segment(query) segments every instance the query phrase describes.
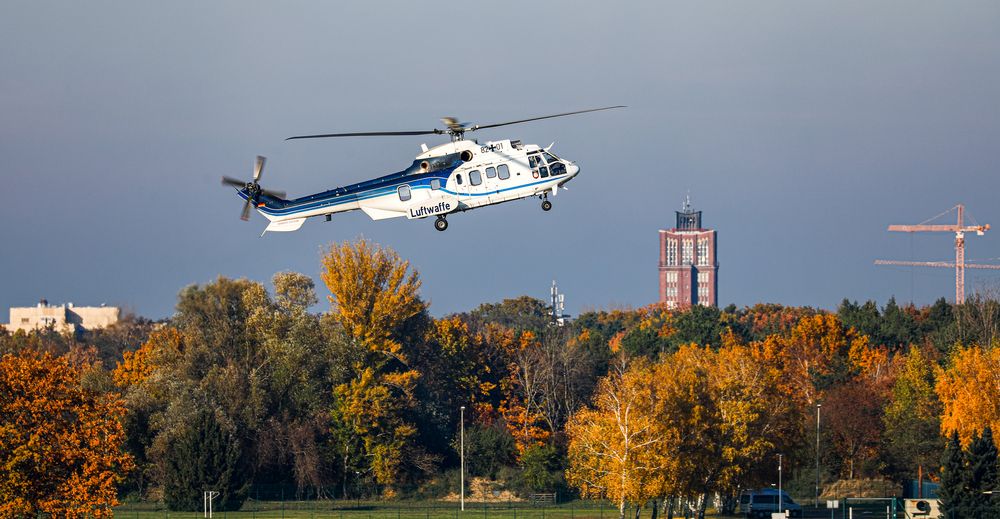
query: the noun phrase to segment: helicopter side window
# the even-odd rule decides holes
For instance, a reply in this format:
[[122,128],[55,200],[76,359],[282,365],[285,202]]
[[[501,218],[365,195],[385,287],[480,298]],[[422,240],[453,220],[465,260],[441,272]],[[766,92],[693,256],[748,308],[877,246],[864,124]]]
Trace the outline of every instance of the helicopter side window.
[[439,190],[441,186],[440,183],[440,179],[434,178],[435,179],[431,179],[430,184],[431,189],[434,190]]
[[456,182],[458,185],[462,185],[463,183],[463,179],[461,174],[457,174],[456,177]]
[[482,184],[482,176],[479,170],[472,170],[469,174],[470,184],[474,186],[478,186],[478,185]]
[[487,179],[488,178],[495,178],[496,176],[496,168],[492,167],[488,167],[485,171]]
[[549,175],[549,171],[547,167],[543,166],[541,166],[540,168],[539,166],[539,171],[541,178],[547,178]]
[[510,179],[510,175],[508,167],[505,163],[502,165],[498,166],[497,171],[498,169],[498,178],[502,180]]
[[404,184],[398,187],[397,190],[400,201],[407,201],[411,199],[411,191],[409,185]]

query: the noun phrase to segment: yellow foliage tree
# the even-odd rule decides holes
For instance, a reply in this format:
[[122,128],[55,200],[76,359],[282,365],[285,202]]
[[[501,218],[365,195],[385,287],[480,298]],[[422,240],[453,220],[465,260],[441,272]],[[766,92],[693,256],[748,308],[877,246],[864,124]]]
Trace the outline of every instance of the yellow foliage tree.
[[586,408],[573,415],[567,425],[569,468],[566,473],[568,482],[580,489],[583,496],[610,499],[618,505],[620,519],[624,518],[626,505],[630,502],[641,503],[656,495],[652,479],[664,471],[658,466],[656,452],[662,448],[662,429],[654,416],[654,399],[652,389],[653,372],[649,366],[640,362],[625,370],[615,370],[599,383],[592,408]]
[[418,293],[421,285],[417,272],[409,270],[409,262],[401,259],[395,251],[361,239],[354,243],[346,241],[332,246],[322,260],[322,278],[331,292],[332,313],[348,335],[370,351],[407,362],[397,335],[403,323],[426,309],[426,304],[420,299]]
[[400,480],[402,464],[408,459],[407,452],[415,447],[412,443],[416,433],[415,427],[404,419],[404,413],[414,405],[414,388],[421,373],[409,367],[409,351],[403,341],[406,323],[426,310],[426,305],[419,297],[420,280],[417,273],[393,251],[362,239],[356,242],[345,242],[333,245],[322,259],[322,278],[330,291],[331,314],[359,350],[352,380],[335,388],[336,404],[333,417],[340,423],[347,425],[351,433],[362,439],[363,453],[377,482],[388,487],[386,493],[391,495]]
[[57,517],[112,517],[112,507],[118,504],[116,485],[132,466],[132,459],[122,449],[125,437],[120,421],[125,411],[117,394],[97,395],[82,389],[79,384],[80,373],[63,358],[26,352],[21,355],[6,355],[0,358],[0,492],[0,517],[24,517],[45,514]]
[[951,356],[951,366],[944,370],[939,369],[937,376],[936,391],[942,403],[941,431],[943,435],[948,436],[955,430],[958,434],[963,446],[968,446],[973,436],[989,426],[994,430],[1000,430],[1000,348],[984,349],[977,346],[959,349]]

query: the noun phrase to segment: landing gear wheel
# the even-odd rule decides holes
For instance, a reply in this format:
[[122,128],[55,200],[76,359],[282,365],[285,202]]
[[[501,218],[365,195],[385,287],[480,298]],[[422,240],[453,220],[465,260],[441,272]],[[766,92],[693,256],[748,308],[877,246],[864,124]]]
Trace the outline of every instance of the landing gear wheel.
[[435,229],[439,231],[445,231],[448,227],[448,222],[443,216],[439,216],[434,223]]
[[552,206],[551,202],[547,200],[543,200],[541,206],[543,210],[543,211],[547,211],[551,210]]

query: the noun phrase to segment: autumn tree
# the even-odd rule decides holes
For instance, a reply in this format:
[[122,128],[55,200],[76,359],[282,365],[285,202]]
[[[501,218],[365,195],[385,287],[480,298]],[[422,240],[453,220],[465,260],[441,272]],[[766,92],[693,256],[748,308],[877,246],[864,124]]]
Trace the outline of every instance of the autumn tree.
[[941,432],[946,435],[956,430],[963,445],[967,445],[971,442],[973,435],[987,427],[1000,428],[1000,348],[985,350],[979,347],[969,347],[956,350],[951,357],[949,368],[937,371],[936,391],[943,407],[941,419]]
[[567,473],[568,482],[578,488],[585,497],[603,498],[611,500],[619,507],[619,519],[624,519],[626,504],[631,503],[642,503],[657,495],[650,485],[652,479],[663,470],[656,463],[654,454],[665,440],[653,414],[652,373],[647,364],[638,362],[629,368],[615,369],[599,383],[594,399],[592,408],[584,408],[572,416],[567,426],[569,466]]
[[902,360],[902,366],[891,390],[891,396],[884,410],[884,448],[891,472],[905,478],[913,478],[918,474],[917,466],[932,474],[938,471],[942,441],[940,422],[941,404],[935,392],[934,365],[919,347],[912,347]]
[[432,472],[433,462],[414,441],[418,431],[407,415],[416,405],[414,389],[421,373],[412,367],[413,337],[422,338],[426,320],[426,305],[419,297],[420,277],[393,251],[362,239],[354,243],[348,242],[332,245],[322,260],[322,278],[330,291],[331,315],[349,338],[355,351],[350,380],[335,387],[334,421],[359,437],[368,465],[365,470],[371,470],[377,482],[385,486],[388,494],[393,494],[407,472],[403,464],[410,462],[409,468]]
[[124,432],[120,421],[124,413],[122,402],[115,394],[97,395],[80,387],[80,373],[63,358],[27,351],[19,355],[6,354],[0,360],[0,496],[0,517],[20,517],[44,514],[63,517],[112,517],[112,507],[118,504],[116,485],[132,466],[132,458],[123,450]]

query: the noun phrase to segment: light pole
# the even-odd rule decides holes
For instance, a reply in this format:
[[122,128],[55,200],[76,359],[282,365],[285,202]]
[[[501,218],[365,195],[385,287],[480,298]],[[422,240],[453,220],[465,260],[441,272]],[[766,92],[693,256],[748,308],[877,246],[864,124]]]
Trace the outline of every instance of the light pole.
[[461,510],[464,511],[464,412],[465,406],[461,406],[460,409],[461,435],[460,433],[460,458],[461,462],[460,475],[460,486],[461,506]]
[[780,512],[783,504],[782,483],[782,454],[778,454],[779,461],[778,472],[778,496],[777,500],[778,504],[778,511]]
[[819,459],[820,453],[820,418],[821,404],[817,402],[816,407],[816,461],[815,482],[816,480],[815,489],[815,501],[814,506],[818,508],[819,507],[820,481],[820,463]]

